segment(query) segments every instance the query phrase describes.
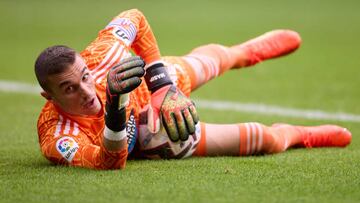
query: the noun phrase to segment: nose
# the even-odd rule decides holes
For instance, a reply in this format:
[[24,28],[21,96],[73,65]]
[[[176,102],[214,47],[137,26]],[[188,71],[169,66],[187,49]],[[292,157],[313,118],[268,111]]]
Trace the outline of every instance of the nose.
[[85,100],[89,97],[90,97],[93,91],[92,87],[86,84],[82,83],[80,86],[80,91],[81,95]]

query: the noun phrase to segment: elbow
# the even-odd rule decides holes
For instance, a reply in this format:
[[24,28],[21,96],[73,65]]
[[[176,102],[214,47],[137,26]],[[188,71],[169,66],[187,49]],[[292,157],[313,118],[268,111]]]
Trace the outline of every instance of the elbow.
[[126,163],[128,155],[128,153],[127,148],[123,149],[124,150],[114,152],[106,151],[101,161],[102,164],[100,165],[99,169],[106,170],[114,170],[123,169],[126,167]]
[[125,169],[126,165],[126,158],[125,161],[123,161],[119,163],[113,164],[115,165],[105,166],[106,167],[101,169],[105,170],[121,170]]
[[129,13],[134,14],[137,16],[144,16],[143,12],[140,10],[136,8],[128,10]]

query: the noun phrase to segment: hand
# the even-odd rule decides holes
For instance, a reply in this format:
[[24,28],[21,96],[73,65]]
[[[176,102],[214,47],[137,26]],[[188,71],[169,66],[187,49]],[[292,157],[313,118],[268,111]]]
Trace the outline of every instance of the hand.
[[[114,107],[121,108],[124,106],[128,99],[127,93],[131,92],[133,90],[141,84],[142,80],[140,79],[145,73],[144,68],[145,64],[143,60],[137,56],[133,56],[135,57],[130,57],[123,60],[121,62],[110,69],[107,76],[107,103],[111,104]],[[122,96],[122,98],[119,97]]]
[[105,111],[106,109],[105,119],[105,123],[106,127],[115,132],[119,132],[124,130],[126,122],[126,111],[125,107],[128,102],[128,93],[133,90],[141,84],[141,77],[145,74],[144,67],[145,63],[140,57],[136,56],[134,57],[130,57],[121,61],[121,62],[110,69],[107,76],[106,98]]
[[153,64],[149,67],[146,70],[145,80],[149,90],[152,92],[151,99],[151,104],[149,108],[148,115],[149,120],[148,125],[149,130],[153,133],[157,133],[160,129],[160,121],[159,117],[161,116],[163,125],[171,141],[176,142],[180,140],[185,141],[188,139],[189,135],[195,133],[195,125],[199,119],[193,102],[182,93],[173,83],[164,67],[163,63],[159,62]]
[[195,125],[199,120],[194,103],[181,92],[173,83],[165,69],[164,64],[160,62],[156,62],[146,69],[145,80],[149,90],[152,92],[151,97],[151,104],[149,108],[148,115],[149,120],[148,125],[150,132],[157,133],[160,129],[160,117],[161,115],[163,125],[171,141],[176,142],[180,140],[185,142],[189,137],[189,135],[195,133]]
[[160,130],[159,113],[161,117],[162,124],[166,131],[171,141],[176,142],[180,140],[185,141],[190,137],[188,136],[195,133],[195,126],[199,120],[194,103],[188,98],[179,90],[173,85],[168,85],[157,90],[151,97],[151,104],[148,113],[149,113],[148,118],[150,118],[148,123],[152,132],[155,133]]

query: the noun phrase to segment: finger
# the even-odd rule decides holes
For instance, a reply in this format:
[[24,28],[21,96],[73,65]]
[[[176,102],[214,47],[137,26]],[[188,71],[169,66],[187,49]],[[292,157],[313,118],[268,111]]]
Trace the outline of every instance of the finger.
[[189,110],[192,116],[194,122],[196,125],[199,121],[199,117],[198,114],[194,105],[190,105],[189,108]]
[[141,77],[145,74],[145,70],[143,68],[139,67],[135,67],[135,68],[127,70],[128,71],[124,71],[120,73],[116,74],[116,80],[121,81],[119,80],[124,80],[134,77]]
[[129,69],[136,67],[142,67],[142,69],[145,65],[145,62],[139,57],[132,57],[123,60],[118,64],[113,67],[112,66],[112,71],[115,71],[116,73],[128,70]]
[[189,135],[189,134],[187,130],[186,124],[182,114],[181,111],[177,111],[179,112],[175,112],[174,114],[176,122],[176,126],[179,134],[179,139],[182,141],[186,141],[188,139]]
[[119,69],[118,72],[122,72],[133,68],[138,67],[143,69],[143,68],[145,64],[145,62],[141,59],[137,59],[135,60],[129,61],[123,64],[122,67],[124,68]]
[[163,112],[162,117],[163,125],[168,135],[168,136],[172,142],[177,142],[179,139],[179,134],[177,128],[175,124],[175,119],[173,113],[168,114],[164,114]]
[[[147,104],[144,108],[148,108],[147,113],[147,125],[150,132],[155,134],[159,132],[160,128],[160,118],[159,112],[154,110],[151,105]],[[141,118],[140,121],[141,123]]]
[[190,135],[195,133],[195,124],[191,114],[189,110],[190,109],[184,109],[182,112],[183,117],[184,117],[188,132],[189,132],[189,136]]
[[120,89],[116,90],[121,94],[129,93],[130,92],[136,88],[141,84],[142,80],[140,78],[136,77],[131,77],[133,78],[130,78],[126,80],[124,80],[120,82],[118,88]]
[[131,61],[140,60],[141,60],[143,59],[139,56],[130,56],[130,57],[123,59],[118,63],[121,64],[125,64]]
[[134,60],[143,59],[139,56],[135,55],[136,56],[131,56],[123,59],[120,61],[121,63],[124,62],[124,63]]

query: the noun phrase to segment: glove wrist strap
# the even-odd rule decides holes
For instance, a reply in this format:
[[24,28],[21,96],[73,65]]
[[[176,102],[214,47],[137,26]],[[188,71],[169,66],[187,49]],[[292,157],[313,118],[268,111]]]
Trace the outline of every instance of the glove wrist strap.
[[173,84],[168,73],[164,67],[164,64],[160,63],[157,63],[153,65],[146,69],[146,73],[144,77],[149,90],[153,93],[154,92],[164,86]]
[[105,117],[105,125],[111,130],[115,132],[117,132],[121,131],[125,129],[126,119],[126,108],[122,106],[119,106],[120,96],[111,94],[108,88],[107,87],[106,98],[107,96],[105,107],[105,112],[106,110]]
[[122,108],[120,109],[114,108],[107,102],[106,101],[105,110],[106,108],[105,120],[105,124],[107,128],[115,132],[119,132],[125,129],[126,125],[126,108]]

